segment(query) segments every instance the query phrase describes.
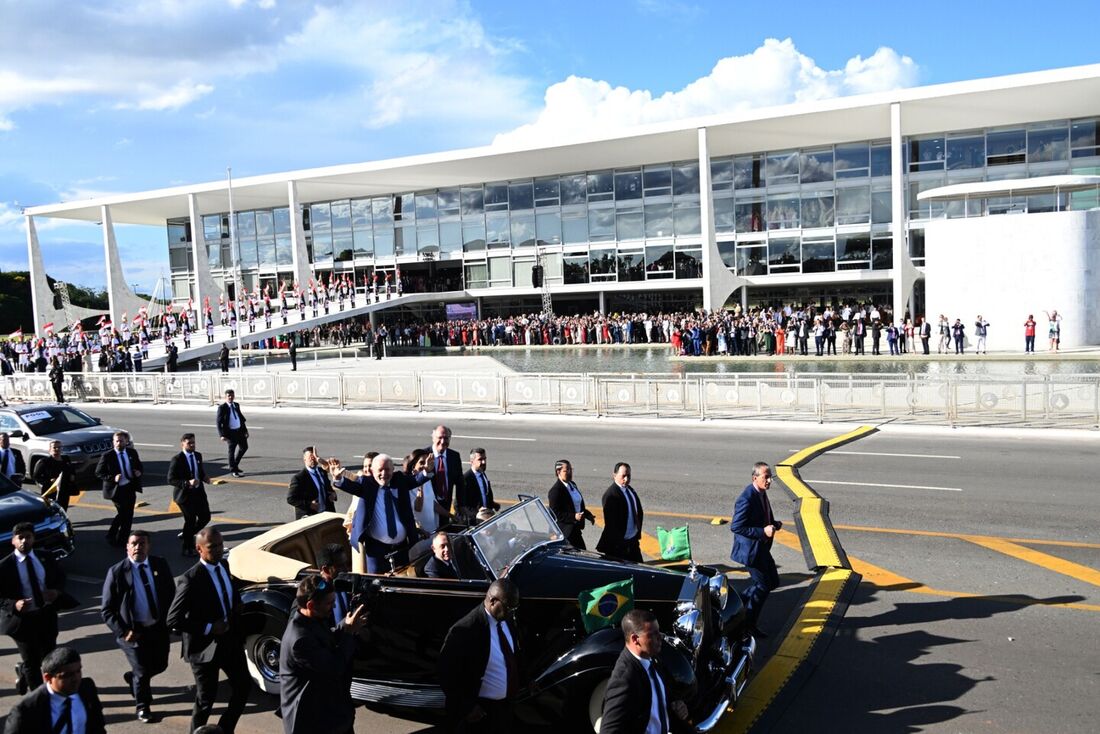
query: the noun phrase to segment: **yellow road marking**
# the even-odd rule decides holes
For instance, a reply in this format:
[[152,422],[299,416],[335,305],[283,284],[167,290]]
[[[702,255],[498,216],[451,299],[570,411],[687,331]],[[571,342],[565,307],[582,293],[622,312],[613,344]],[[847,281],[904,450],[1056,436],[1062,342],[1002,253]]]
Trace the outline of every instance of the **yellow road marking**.
[[789,632],[747,689],[744,697],[740,699],[729,717],[722,720],[717,731],[729,734],[748,731],[807,657],[833,612],[845,583],[853,573],[847,569],[829,569],[823,573],[808,601],[799,613]]
[[972,543],[1041,567],[1096,586],[1100,586],[1100,571],[1004,540],[965,535],[960,537]]
[[930,537],[940,537],[960,539],[977,539],[1000,540],[1014,543],[1096,549],[1100,549],[1100,544],[1072,541],[1053,540],[1029,538],[1017,538],[955,533],[950,532],[864,526],[839,524],[834,526],[835,529],[863,532],[897,534]]
[[823,510],[823,500],[814,495],[804,483],[796,476],[793,467],[781,464],[776,467],[777,476],[801,499],[801,523],[812,550],[815,561],[820,565],[838,567],[843,565],[840,557],[826,526]]

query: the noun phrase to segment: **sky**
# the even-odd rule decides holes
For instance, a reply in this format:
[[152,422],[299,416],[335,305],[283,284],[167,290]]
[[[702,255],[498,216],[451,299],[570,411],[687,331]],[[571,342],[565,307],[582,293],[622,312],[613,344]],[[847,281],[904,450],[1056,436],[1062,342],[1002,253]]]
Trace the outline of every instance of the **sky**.
[[[601,134],[636,125],[779,104],[1100,62],[1094,34],[1100,20],[1100,2],[1067,0],[1054,7],[1034,2],[801,2],[650,0],[528,2],[476,0],[337,1],[237,0],[136,0],[99,2],[0,0],[0,270],[28,269],[22,207],[223,179],[229,166],[237,177],[493,144],[508,145]],[[105,284],[102,238],[98,225],[36,220],[47,273],[67,281],[98,288]],[[127,280],[148,292],[168,268],[164,228],[115,225]]]

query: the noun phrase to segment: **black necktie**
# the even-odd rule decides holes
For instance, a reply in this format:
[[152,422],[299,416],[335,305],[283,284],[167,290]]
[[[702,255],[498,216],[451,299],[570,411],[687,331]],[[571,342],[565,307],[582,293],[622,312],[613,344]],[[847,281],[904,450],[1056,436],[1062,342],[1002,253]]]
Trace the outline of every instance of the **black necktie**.
[[159,613],[155,596],[146,571],[146,564],[142,563],[138,565],[139,576],[145,591],[146,598],[151,616],[155,620],[159,619]]
[[499,644],[505,664],[507,680],[506,693],[508,699],[512,699],[518,691],[519,685],[519,679],[515,653],[506,636],[504,630],[505,622],[499,622],[496,624]]
[[648,672],[651,679],[657,701],[657,706],[660,725],[662,734],[669,732],[665,698],[659,675],[657,672],[654,661],[650,659],[648,668]]
[[214,575],[219,594],[225,611],[225,620],[229,618],[231,610],[231,605],[228,590],[224,587],[227,582],[223,583],[223,579],[222,574],[223,570],[220,564],[214,566]]
[[382,487],[380,491],[384,492],[384,506],[386,518],[388,537],[393,538],[397,537],[397,522],[395,508],[395,501],[388,487]]
[[39,609],[45,606],[44,598],[35,567],[33,557],[28,555],[25,562],[28,579],[35,605]]
[[72,734],[73,731],[71,709],[72,711],[72,702],[71,697],[65,697],[60,714],[52,729],[52,734]]

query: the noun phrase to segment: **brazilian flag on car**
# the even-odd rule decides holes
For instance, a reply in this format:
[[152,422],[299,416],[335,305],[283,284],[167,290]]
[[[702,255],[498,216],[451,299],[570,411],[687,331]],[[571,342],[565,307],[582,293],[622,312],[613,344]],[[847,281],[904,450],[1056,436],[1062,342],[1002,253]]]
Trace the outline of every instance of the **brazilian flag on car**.
[[584,591],[579,594],[578,601],[586,633],[590,634],[602,628],[617,625],[624,615],[634,607],[633,578]]
[[661,551],[661,559],[669,561],[691,560],[691,545],[688,527],[684,526],[667,530],[658,525],[657,530],[657,536]]

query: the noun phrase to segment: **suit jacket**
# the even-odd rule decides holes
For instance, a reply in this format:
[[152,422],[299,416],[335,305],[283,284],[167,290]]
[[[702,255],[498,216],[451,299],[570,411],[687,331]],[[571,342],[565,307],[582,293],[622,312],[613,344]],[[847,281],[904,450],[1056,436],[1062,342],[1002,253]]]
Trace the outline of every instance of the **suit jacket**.
[[66,455],[56,459],[51,456],[45,456],[38,461],[33,470],[33,478],[43,492],[49,488],[60,474],[64,472],[58,496],[65,495],[71,496],[78,491],[75,480],[75,472],[70,458]]
[[[440,683],[446,697],[446,709],[449,721],[456,723],[463,720],[478,702],[478,695],[489,659],[490,645],[489,639],[490,623],[483,603],[479,602],[476,607],[452,626],[447,635],[440,653],[438,666]],[[517,668],[523,670],[522,649],[515,624],[505,621],[515,648]]]
[[762,553],[768,555],[773,541],[764,534],[764,528],[767,523],[767,514],[761,494],[750,483],[741,493],[735,503],[731,524],[731,530],[734,534],[734,542],[730,559],[747,567],[755,567]]
[[490,483],[486,474],[487,488],[486,497],[487,503],[483,505],[481,500],[481,489],[475,473],[472,469],[465,472],[462,483],[455,498],[455,514],[472,524],[476,523],[476,516],[478,511],[482,506],[486,506],[499,511],[500,505],[494,499]]
[[[21,698],[8,714],[3,734],[43,734],[52,731],[52,720],[48,685],[42,684]],[[84,677],[81,681],[77,692],[86,712],[85,734],[105,734],[105,725],[103,712],[94,680]]]
[[[132,647],[137,646],[132,642],[127,642],[122,639],[127,632],[134,629],[137,624],[134,620],[134,586],[141,583],[140,578],[134,578],[132,563],[128,558],[124,559],[109,568],[103,585],[102,596],[101,615],[105,622],[115,635],[117,644]],[[148,556],[148,562],[151,572],[150,582],[153,587],[156,598],[158,617],[156,623],[159,627],[166,625],[168,611],[174,599],[176,589],[174,579],[168,563],[164,558],[156,556]]]
[[608,555],[621,556],[620,550],[626,541],[640,540],[643,523],[644,515],[639,496],[636,524],[636,534],[630,538],[624,538],[627,526],[628,512],[626,500],[618,484],[612,483],[605,492],[602,498],[602,502],[604,518],[604,528],[597,546],[597,550]]
[[[353,544],[366,543],[369,538],[369,527],[377,499],[380,486],[372,476],[367,475],[355,478],[345,477],[338,488],[359,497],[360,501],[353,519],[350,539]],[[419,485],[414,477],[399,471],[394,473],[389,486],[398,490],[396,506],[398,520],[405,527],[407,536],[406,543],[411,546],[417,540],[418,532],[412,507],[411,492]]]
[[25,461],[21,452],[9,446],[8,450],[12,456],[13,464],[13,472],[9,475],[7,472],[7,466],[0,463],[0,473],[11,478],[15,476],[20,476],[25,475],[26,471]]
[[[652,704],[652,690],[649,676],[645,668],[625,647],[617,660],[609,680],[604,699],[602,720],[600,730],[601,734],[645,734]],[[666,676],[660,675],[665,687],[666,707],[666,717],[670,717],[667,707],[669,694]]]
[[458,579],[459,577],[455,567],[455,562],[453,557],[449,565],[441,561],[433,554],[425,566],[424,571],[426,576],[430,578],[449,579]]
[[[65,605],[61,596],[52,604],[48,604],[44,608],[31,611],[18,612],[15,608],[16,601],[25,598],[18,570],[18,561],[13,551],[0,562],[0,634],[7,634],[17,641],[35,638],[43,626],[57,635],[57,612],[59,604]],[[45,582],[42,592],[51,589],[64,592],[65,574],[59,564],[46,554],[34,553],[45,571]]]
[[[224,402],[218,406],[216,417],[216,426],[219,436],[224,438],[229,436],[234,429],[229,429],[229,422],[230,412],[228,403]],[[237,408],[237,413],[240,423],[239,431],[247,433],[246,418],[240,408],[240,404],[235,403]]]
[[587,509],[582,496],[581,511],[585,514],[585,518],[579,521],[575,520],[575,508],[567,486],[559,478],[550,489],[548,499],[550,509],[566,538],[572,538],[575,532],[580,532],[585,526],[585,519],[591,521],[595,518]]
[[[103,498],[113,500],[120,486],[115,481],[115,476],[121,474],[120,460],[118,455],[113,449],[102,455],[96,467],[96,476],[101,479]],[[131,472],[144,472],[143,465],[137,452],[132,446],[128,446],[124,449]],[[126,486],[121,489],[136,493],[143,491],[142,478],[131,476]]]
[[[448,512],[452,512],[452,502],[457,499],[458,493],[463,481],[463,473],[461,456],[455,449],[447,449],[445,456],[446,475],[442,491],[436,489],[436,497],[442,507]],[[432,449],[429,445],[425,450],[432,454]],[[433,453],[433,471],[435,468],[435,458]],[[436,480],[433,477],[433,488]]]
[[332,486],[327,473],[319,467],[317,471],[325,491],[326,501],[323,507],[319,506],[316,511],[311,508],[311,502],[318,500],[318,490],[309,471],[305,467],[293,475],[289,483],[287,498],[287,503],[295,508],[295,518],[297,519],[322,512],[335,512],[336,493]]
[[[215,636],[207,632],[207,626],[223,619],[222,606],[217,589],[207,569],[200,561],[190,568],[181,576],[168,613],[167,626],[182,635],[182,657],[193,663],[207,663],[213,660],[219,646],[224,645],[243,650],[239,623],[241,606],[240,590],[241,582],[229,573],[232,598],[232,611],[228,618],[229,630],[221,636]],[[224,558],[219,564],[229,572],[228,563]]]
[[354,707],[349,692],[349,681],[353,657],[356,649],[356,637],[339,628],[334,631],[329,628],[329,619],[317,620],[301,615],[296,609],[292,614],[282,638],[279,666],[281,683],[280,696],[280,711],[285,734],[310,734],[317,732],[350,731],[355,717]]
[[[201,453],[196,451],[194,454],[198,468],[199,477],[194,477],[184,452],[180,451],[170,460],[167,477],[167,481],[173,488],[173,500],[179,503],[188,501],[193,496],[197,494],[205,494],[204,484],[210,481],[205,471]],[[191,487],[188,482],[193,478],[197,478],[201,481],[198,487]]]

